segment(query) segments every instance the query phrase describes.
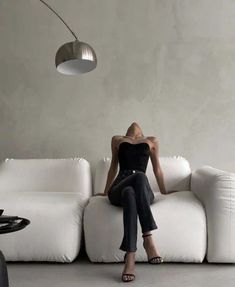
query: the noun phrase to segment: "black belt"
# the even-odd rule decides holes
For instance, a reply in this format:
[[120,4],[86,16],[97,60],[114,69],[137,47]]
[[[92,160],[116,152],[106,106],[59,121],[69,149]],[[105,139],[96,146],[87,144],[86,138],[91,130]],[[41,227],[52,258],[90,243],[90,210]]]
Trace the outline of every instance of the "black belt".
[[113,186],[116,185],[119,181],[120,180],[126,177],[127,176],[128,176],[137,172],[141,172],[140,170],[130,169],[120,169],[117,176],[114,181],[113,184]]
[[119,173],[123,174],[128,173],[132,172],[130,173],[135,173],[139,171],[140,173],[140,170],[130,169],[121,169],[120,168]]

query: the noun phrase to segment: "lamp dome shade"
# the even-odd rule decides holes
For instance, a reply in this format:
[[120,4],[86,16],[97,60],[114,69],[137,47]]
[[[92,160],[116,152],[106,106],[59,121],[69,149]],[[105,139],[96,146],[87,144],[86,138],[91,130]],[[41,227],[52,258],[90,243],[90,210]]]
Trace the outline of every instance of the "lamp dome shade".
[[55,64],[58,71],[59,72],[63,74],[70,75],[75,75],[83,73],[86,73],[96,68],[97,64],[97,58],[95,52],[91,46],[86,43],[75,40],[76,41],[66,43],[59,48],[56,54],[55,59]]

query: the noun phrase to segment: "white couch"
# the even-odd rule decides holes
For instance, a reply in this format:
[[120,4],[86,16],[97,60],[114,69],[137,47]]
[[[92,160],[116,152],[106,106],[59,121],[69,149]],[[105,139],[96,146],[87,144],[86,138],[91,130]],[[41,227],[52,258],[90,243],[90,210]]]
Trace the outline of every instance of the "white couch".
[[0,164],[0,208],[4,210],[4,214],[9,215],[16,215],[28,218],[31,222],[26,228],[20,231],[7,234],[0,235],[0,247],[5,257],[6,261],[43,261],[72,262],[78,255],[80,248],[82,233],[82,224],[84,209],[92,192],[92,183],[90,165],[88,161],[83,158],[74,158],[72,159],[7,159]]
[[[5,210],[4,214],[14,215],[29,218],[31,222],[26,228],[18,232],[0,235],[0,248],[3,252],[7,261],[45,261],[72,262],[79,253],[82,233],[84,229],[85,248],[89,258],[93,262],[116,262],[123,261],[123,252],[119,248],[123,233],[122,208],[111,205],[107,197],[92,197],[92,183],[90,163],[82,157],[72,159],[8,159],[0,164],[0,208]],[[235,247],[233,243],[235,239],[235,207],[234,202],[235,174],[217,169],[210,166],[204,166],[192,172],[188,161],[180,156],[160,158],[165,180],[166,190],[177,190],[177,192],[167,195],[162,195],[159,191],[158,185],[152,170],[151,162],[149,161],[146,174],[156,197],[151,208],[159,229],[152,231],[154,239],[165,262],[202,262],[205,257],[208,262],[235,263]],[[93,195],[102,191],[103,193],[111,160],[110,158],[104,158],[97,164],[93,184]],[[136,261],[147,261],[147,256],[142,246],[141,229],[138,221],[138,237]]]
[[[166,190],[177,190],[177,192],[167,195],[163,195],[159,192],[159,188],[152,169],[152,165],[149,159],[146,172],[151,187],[155,194],[155,199],[151,207],[158,229],[152,231],[154,239],[165,262],[202,262],[206,254],[207,242],[206,217],[205,211],[201,202],[190,189],[191,169],[188,161],[184,158],[180,156],[175,156],[171,157],[161,157],[160,160],[164,175]],[[84,212],[84,230],[86,251],[91,262],[116,262],[123,261],[123,251],[119,249],[123,234],[123,214],[122,207],[113,206],[109,201],[108,197],[99,196],[95,196],[90,198]],[[103,158],[97,165],[95,172],[94,190],[94,194],[105,191],[104,189],[111,160],[110,158]],[[138,235],[137,244],[136,261],[147,261],[147,256],[142,244],[141,227],[138,219]]]

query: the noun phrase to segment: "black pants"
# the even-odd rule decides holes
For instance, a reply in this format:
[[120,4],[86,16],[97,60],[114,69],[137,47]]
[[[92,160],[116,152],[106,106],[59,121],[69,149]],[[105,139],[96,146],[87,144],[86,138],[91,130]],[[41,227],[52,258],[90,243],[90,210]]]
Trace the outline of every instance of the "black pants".
[[153,230],[158,228],[152,214],[150,207],[154,200],[154,194],[149,184],[148,178],[144,172],[140,171],[135,172],[134,174],[132,170],[120,170],[118,175],[110,187],[108,193],[108,197],[111,204],[117,206],[123,206],[123,216],[124,234],[122,242],[119,248],[124,251],[135,252],[137,249],[137,213],[138,215],[142,230],[142,233]]

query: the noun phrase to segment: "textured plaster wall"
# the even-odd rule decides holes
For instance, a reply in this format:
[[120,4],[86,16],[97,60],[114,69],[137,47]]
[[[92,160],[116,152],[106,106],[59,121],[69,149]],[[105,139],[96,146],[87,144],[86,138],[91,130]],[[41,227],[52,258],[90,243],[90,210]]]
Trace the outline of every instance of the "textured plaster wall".
[[84,157],[94,166],[102,156],[111,156],[110,140],[113,134],[124,134],[127,128],[133,121],[137,121],[143,129],[144,135],[155,135],[160,141],[160,156],[181,155],[188,159],[193,169],[208,164],[218,168],[235,172],[235,155],[234,151],[235,129],[235,1],[229,0],[107,0],[47,0],[60,13],[82,40],[91,44],[97,53],[98,61],[97,69],[88,74],[72,77],[58,74],[54,66],[54,57],[57,49],[63,42],[74,40],[61,22],[44,6],[37,0],[0,0],[0,160],[5,158]]

